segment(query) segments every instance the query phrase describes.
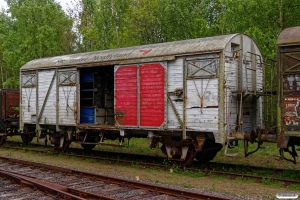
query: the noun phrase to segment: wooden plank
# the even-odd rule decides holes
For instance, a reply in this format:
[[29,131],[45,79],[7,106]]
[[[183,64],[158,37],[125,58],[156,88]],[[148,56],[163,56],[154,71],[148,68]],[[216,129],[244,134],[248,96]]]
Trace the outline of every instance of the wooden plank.
[[138,104],[137,100],[138,96],[137,89],[137,81],[138,73],[136,64],[131,66],[119,66],[115,72],[115,99],[116,105],[115,103],[116,118],[117,122],[122,126],[137,126],[138,124]]
[[[56,71],[53,70],[52,72],[47,71],[43,71],[39,72],[39,78],[38,82],[39,82],[38,86],[39,92],[39,104],[41,104],[41,108],[39,112],[38,111],[37,122],[38,125],[40,121],[43,116],[44,110],[48,100],[49,95],[52,93],[52,99],[55,94],[56,88],[54,87],[52,87],[56,79]],[[47,93],[41,92],[40,88],[46,87],[48,85],[44,83],[46,82],[49,82],[49,79],[52,81],[49,83]],[[44,117],[44,121],[46,121],[46,117]],[[41,97],[44,97],[42,101],[41,98]],[[54,91],[54,92],[52,91],[53,89]],[[51,77],[51,79],[49,78]],[[48,81],[46,81],[47,79]],[[41,82],[41,86],[40,84]]]
[[59,91],[59,97],[58,110],[57,108],[59,118],[58,121],[58,125],[71,125],[75,126],[76,124],[76,119],[75,112],[77,108],[76,107],[76,91],[77,87],[75,86],[60,86],[58,87]]
[[32,121],[31,117],[32,115],[36,115],[36,88],[34,87],[30,87],[28,88],[24,88],[20,89],[22,90],[21,104],[22,110],[20,122],[22,124],[27,123],[31,123]]
[[215,79],[201,79],[187,80],[187,102],[186,106],[187,108],[200,107],[204,108],[205,107],[213,106],[214,107],[218,107],[218,79],[214,78]]
[[[169,61],[168,63],[167,88],[168,92],[173,92],[179,89],[183,89],[183,65],[184,61],[182,57],[173,61]],[[178,97],[173,95],[170,95],[169,97],[174,107],[173,109],[172,105],[168,102],[167,109],[167,126],[169,129],[181,127],[182,125],[178,119],[178,117],[183,120],[183,106],[182,97]],[[174,108],[176,110],[174,113]]]
[[169,61],[168,64],[168,74],[167,76],[168,92],[172,92],[179,88],[183,88],[183,58],[179,58],[174,61]]

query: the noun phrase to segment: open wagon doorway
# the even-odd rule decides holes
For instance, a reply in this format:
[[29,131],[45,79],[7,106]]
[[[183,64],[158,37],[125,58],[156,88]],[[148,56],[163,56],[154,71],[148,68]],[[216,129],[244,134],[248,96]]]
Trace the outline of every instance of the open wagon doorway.
[[80,124],[87,124],[110,125],[114,126],[114,66],[105,66],[103,67],[84,68],[79,71],[80,92],[79,96],[80,100]]

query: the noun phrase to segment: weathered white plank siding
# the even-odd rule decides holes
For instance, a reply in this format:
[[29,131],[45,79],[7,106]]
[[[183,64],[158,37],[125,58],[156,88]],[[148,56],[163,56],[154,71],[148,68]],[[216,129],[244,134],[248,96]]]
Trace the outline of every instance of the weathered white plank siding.
[[59,125],[76,125],[76,111],[77,107],[76,100],[76,86],[60,86],[58,87],[59,91],[59,105],[58,103],[59,109],[58,107],[59,113],[59,119],[58,121]]
[[248,61],[243,60],[242,68],[243,72],[242,77],[243,75],[242,81],[243,79],[243,88],[242,88],[245,92],[246,90],[249,91],[253,91],[252,84],[252,75],[253,71],[246,68],[251,68],[251,61],[246,60]]
[[230,130],[234,130],[236,128],[238,112],[237,97],[238,96],[226,96],[225,109],[225,122],[228,126]]
[[[246,102],[243,103],[243,131],[248,132],[252,130],[253,128],[252,126],[253,112],[256,112],[256,127],[262,127],[263,114],[262,111],[261,96],[257,101],[257,106],[256,110],[253,110],[253,107],[251,101],[251,97],[248,97]],[[263,73],[262,64],[258,63],[256,63],[256,71],[251,70],[247,70],[247,77],[246,75],[246,71],[244,71],[243,76],[243,80],[245,80],[243,83],[243,87],[244,91],[247,87],[249,92],[253,92],[254,90],[253,86],[253,82],[256,81],[256,92],[262,92],[263,90]],[[247,67],[251,69],[251,62],[247,60]],[[250,111],[250,115],[246,114]],[[254,74],[254,76],[251,75]],[[257,62],[259,61],[258,59]]]
[[[205,78],[199,79],[187,80],[187,100],[186,109],[187,107],[186,113],[187,117],[186,122],[188,128],[196,129],[206,131],[213,131],[218,130],[218,78]],[[201,98],[203,98],[202,103]]]
[[257,101],[257,108],[256,113],[257,111],[256,115],[257,113],[257,119],[256,124],[257,122],[257,127],[261,128],[265,128],[262,126],[264,126],[263,123],[263,117],[264,119],[263,113],[262,98],[263,97],[259,97]]
[[209,79],[201,79],[187,80],[187,102],[186,107],[188,108],[197,107],[201,107],[201,102],[200,98],[203,98],[202,107],[214,106],[218,106],[218,79],[216,78],[213,78]]
[[242,113],[243,119],[242,117],[243,122],[242,127],[242,132],[250,132],[252,129],[253,131],[252,120],[253,115],[252,108],[253,110],[252,106],[251,97],[249,97],[244,101],[243,102],[243,109]]
[[[75,117],[76,109],[76,86],[59,86],[58,88],[59,92],[57,94],[57,83],[56,79],[57,74],[55,75],[53,83],[47,99],[46,98],[47,93],[50,88],[51,82],[55,73],[55,70],[42,70],[44,71],[39,71],[38,76],[38,113],[37,118],[42,113],[39,123],[41,125],[56,125],[58,116],[58,125],[76,125],[76,115]],[[58,109],[56,103],[57,99],[56,94],[60,95],[58,97],[59,101],[58,105]],[[42,109],[44,102],[45,105],[43,112]],[[57,111],[58,110],[58,114]]]
[[36,87],[30,87],[28,88],[22,88],[21,106],[22,108],[21,120],[21,124],[26,123],[32,123],[32,115],[36,115]]
[[208,132],[217,131],[218,129],[218,108],[188,108],[186,111],[188,117],[187,118],[187,129],[194,129],[204,131],[210,131]]
[[[183,58],[179,58],[174,61],[169,61],[168,63],[168,67],[167,72],[168,70],[167,81],[167,91],[169,92],[173,92],[179,89],[183,90],[183,65],[184,61]],[[167,112],[167,127],[170,129],[175,129],[181,126],[172,107],[170,103],[168,101]],[[183,118],[183,105],[182,96],[176,97],[178,96],[170,95],[170,99],[171,99],[174,106],[178,113],[182,121]]]
[[[55,73],[55,70],[44,70],[38,72],[38,112],[37,119],[39,115],[40,116],[41,116],[39,123],[40,124],[56,124],[56,77],[54,77],[53,85],[52,86],[49,95],[47,99],[46,98],[47,93],[50,88],[50,85],[52,80]],[[45,102],[45,106],[43,111],[42,112],[42,107]]]
[[225,84],[226,88],[230,90],[231,91],[237,90],[238,86],[237,84],[238,70],[238,65],[237,60],[231,57],[227,57],[226,55],[224,62],[225,74],[224,72],[225,80]]
[[[168,128],[171,129],[175,129],[180,127],[181,126],[172,107],[171,107],[169,103],[168,104],[167,120]],[[183,110],[183,104],[184,103],[180,102],[173,101],[177,99],[177,97],[173,96],[169,97],[172,99],[174,106],[176,109],[181,119],[182,120],[183,120],[182,116]]]
[[[237,123],[238,115],[240,111],[238,104],[238,96],[234,91],[238,90],[238,61],[232,57],[226,56],[225,59],[225,99],[225,115],[226,123],[230,130],[235,130]],[[242,132],[250,132],[253,128],[252,123],[253,116],[253,112],[256,112],[256,123],[257,127],[262,126],[262,113],[261,98],[258,99],[257,105],[257,109],[253,109],[252,98],[250,95],[243,103],[242,107],[243,107],[242,111],[241,111],[243,123],[241,129]],[[246,91],[246,88],[249,92],[253,92],[254,89],[252,83],[254,80],[251,73],[255,73],[256,85],[256,91],[260,93],[263,89],[263,80],[262,65],[257,62],[256,71],[250,70],[246,71],[246,67],[251,68],[251,63],[252,62],[248,61],[243,63],[242,69],[243,71],[243,91]]]
[[[253,84],[252,82],[256,81],[256,91],[261,92],[263,87],[263,78],[262,67],[261,65],[257,63],[256,66],[256,71],[250,70],[248,69],[251,69],[251,63],[252,62],[248,61],[244,64],[243,65],[243,90],[249,89],[247,90],[250,91],[254,91]],[[254,76],[252,75],[253,73],[254,75]],[[255,77],[255,79],[252,78]],[[247,70],[245,69],[248,68]]]
[[184,64],[183,58],[179,58],[174,61],[169,61],[168,64],[168,92],[172,92],[179,88],[182,89],[183,89],[183,62]]
[[236,126],[237,114],[238,114],[237,103],[237,96],[233,94],[233,91],[236,91],[238,88],[238,60],[232,57],[226,56],[224,60],[224,68],[225,74],[224,72],[225,80],[225,106],[224,110],[225,116],[225,122],[230,130],[234,130]]
[[257,64],[256,69],[257,67],[256,73],[256,77],[257,91],[262,92],[263,90],[263,80],[264,82],[263,75],[263,68],[262,64],[258,63]]

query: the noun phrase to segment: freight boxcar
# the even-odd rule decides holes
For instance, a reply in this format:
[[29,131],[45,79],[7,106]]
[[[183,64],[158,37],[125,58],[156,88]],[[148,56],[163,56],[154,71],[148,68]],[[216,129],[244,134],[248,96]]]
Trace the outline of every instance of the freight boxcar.
[[294,158],[293,162],[296,163],[296,158],[297,154],[295,149],[295,145],[300,145],[300,26],[285,29],[279,36],[277,42],[277,54],[278,76],[277,82],[278,86],[278,97],[277,106],[278,112],[277,116],[278,146],[281,150],[281,156],[283,159],[283,152],[289,152]]
[[247,35],[239,34],[219,36],[107,50],[37,59],[27,63],[20,70],[21,82],[20,86],[21,104],[20,129],[25,130],[35,126],[41,136],[48,136],[51,142],[57,149],[66,150],[72,141],[81,144],[84,149],[91,149],[109,139],[118,139],[122,142],[124,138],[139,137],[149,139],[151,148],[155,147],[160,141],[162,151],[172,162],[181,166],[189,166],[195,158],[202,162],[206,162],[214,158],[225,142],[229,144],[232,140],[243,139],[251,142],[257,134],[257,130],[264,127],[262,113],[263,77],[264,71],[261,51],[253,39]]
[[[7,136],[21,135],[22,141],[26,144],[27,144],[32,141],[33,138],[35,134],[31,133],[31,134],[27,133],[21,134],[19,131],[19,99],[20,99],[18,90],[6,89],[0,89],[0,107],[1,105],[0,112],[1,119],[0,122],[0,146],[4,143]],[[33,132],[35,132],[35,129],[33,129]]]

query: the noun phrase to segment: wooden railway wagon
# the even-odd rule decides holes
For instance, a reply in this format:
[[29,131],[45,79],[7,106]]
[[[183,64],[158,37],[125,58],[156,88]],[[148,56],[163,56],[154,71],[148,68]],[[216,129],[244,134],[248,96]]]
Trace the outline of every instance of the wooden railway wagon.
[[293,162],[296,163],[296,158],[297,154],[295,150],[295,145],[300,145],[300,26],[285,29],[279,36],[277,42],[277,66],[278,74],[277,81],[278,89],[277,112],[277,120],[278,146],[281,150],[281,154],[282,158],[284,157],[283,152],[288,151],[294,158]]
[[6,89],[0,89],[0,107],[1,105],[0,112],[1,119],[0,122],[0,146],[4,143],[7,136],[21,135],[22,141],[27,144],[32,141],[34,134],[21,134],[19,131],[19,103],[20,103],[19,99],[20,99],[18,90]]
[[240,34],[234,34],[211,37],[107,50],[37,59],[27,63],[20,70],[20,83],[21,105],[20,130],[30,130],[34,125],[41,136],[49,135],[50,141],[58,149],[66,150],[71,142],[80,143],[84,149],[91,149],[107,139],[118,139],[122,142],[124,138],[139,137],[148,138],[150,142],[150,147],[154,148],[160,141],[162,152],[173,162],[181,166],[187,166],[191,164],[195,157],[201,162],[206,162],[214,158],[225,142],[240,139],[252,141],[256,134],[257,130],[264,127],[262,116],[263,75],[262,55],[259,48],[253,39],[246,35]]

